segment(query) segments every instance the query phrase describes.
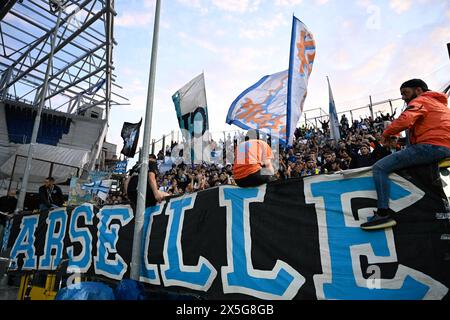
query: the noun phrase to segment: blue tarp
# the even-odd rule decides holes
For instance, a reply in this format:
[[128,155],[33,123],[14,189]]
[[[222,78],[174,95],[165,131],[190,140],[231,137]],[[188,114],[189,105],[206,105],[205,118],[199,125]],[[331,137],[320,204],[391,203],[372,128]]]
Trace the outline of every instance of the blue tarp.
[[108,286],[102,283],[94,282],[81,282],[83,283],[74,284],[70,286],[64,288],[60,290],[54,300],[116,300],[112,289]]
[[114,293],[116,300],[146,300],[146,297],[143,284],[131,279],[124,279],[119,283],[114,291]]

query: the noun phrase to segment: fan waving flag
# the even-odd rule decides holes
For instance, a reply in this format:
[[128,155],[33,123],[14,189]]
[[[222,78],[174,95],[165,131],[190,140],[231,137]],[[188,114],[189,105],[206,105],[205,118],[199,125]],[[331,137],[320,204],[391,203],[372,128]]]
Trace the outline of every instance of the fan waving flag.
[[331,139],[338,141],[340,138],[340,134],[338,117],[337,115],[336,108],[332,92],[330,83],[328,77],[327,78],[329,90],[329,110],[330,130],[330,135]]
[[135,156],[138,141],[139,137],[141,122],[142,124],[142,120],[141,118],[140,122],[135,124],[126,122],[124,124],[121,133],[121,137],[123,138],[124,142],[124,146],[121,152],[123,154],[127,157],[132,158]]
[[294,17],[293,22],[290,57],[289,70],[266,76],[242,93],[232,104],[229,110],[226,121],[229,124],[234,124],[243,129],[255,129],[279,138],[282,143],[292,145],[295,129],[301,115],[306,96],[309,77],[311,73],[315,55],[315,43],[312,35],[301,21]]

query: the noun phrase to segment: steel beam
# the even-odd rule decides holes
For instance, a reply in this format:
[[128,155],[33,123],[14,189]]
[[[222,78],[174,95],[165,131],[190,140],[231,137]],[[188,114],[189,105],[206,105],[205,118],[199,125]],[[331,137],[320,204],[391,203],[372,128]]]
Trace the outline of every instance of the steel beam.
[[3,19],[5,16],[11,9],[17,1],[18,0],[5,0],[6,3],[3,3],[3,8],[0,9],[0,21],[3,20]]
[[36,144],[41,117],[41,115],[44,105],[50,71],[52,67],[52,61],[54,53],[57,36],[57,31],[59,27],[62,11],[62,9],[58,9],[58,17],[54,31],[51,43],[51,48],[50,52],[49,61],[47,65],[43,88],[41,89],[42,94],[34,123],[33,128],[30,144],[28,148],[28,152],[23,179],[22,189],[19,195],[17,206],[15,211],[18,212],[23,210],[26,193],[28,185],[29,175],[30,175],[32,162],[34,151],[34,145]]
[[[49,0],[28,0],[13,7],[7,15],[12,15],[32,28],[22,28],[17,24],[5,20],[0,22],[0,38],[1,42],[0,55],[0,88],[10,89],[11,97],[4,95],[5,99],[17,100],[18,95],[29,100],[33,100],[34,91],[39,92],[45,74],[44,69],[48,56],[49,35],[53,32],[57,33],[53,68],[50,72],[50,77],[48,81],[49,90],[47,107],[56,102],[55,97],[59,95],[64,97],[62,101],[58,101],[55,107],[59,109],[67,105],[69,110],[71,102],[78,98],[84,104],[91,105],[108,104],[105,114],[109,118],[110,108],[114,105],[123,105],[122,100],[129,100],[113,91],[113,88],[123,88],[115,83],[116,77],[112,61],[112,51],[115,43],[113,29],[114,17],[117,13],[114,9],[114,0],[69,0],[71,4],[77,5],[74,9],[65,6],[62,11],[59,28],[50,27],[48,21],[54,26],[55,20],[55,14],[48,6]],[[97,92],[91,95],[82,95],[86,88],[106,77],[107,85]],[[78,23],[83,25],[76,31],[72,26],[71,20],[77,12],[82,12],[83,17]],[[104,26],[97,23],[98,21],[105,22]],[[69,9],[71,13],[66,15],[65,11]],[[11,71],[8,78],[6,70]],[[121,99],[114,102],[113,97]],[[0,94],[6,90],[0,90]],[[21,44],[25,45],[18,49]]]
[[[30,52],[35,48],[43,41],[49,38],[50,35],[55,31],[53,27],[50,31],[49,29],[46,34],[39,38],[39,41],[32,45],[28,49],[16,62],[12,67],[15,67],[19,62],[20,61],[27,56],[29,52]],[[87,0],[79,7],[81,8],[85,7],[88,3],[92,1],[93,0]],[[67,22],[67,18],[62,19],[60,26],[66,23]],[[73,11],[72,15],[74,13]]]
[[106,120],[101,133],[95,146],[93,152],[91,152],[91,157],[89,167],[90,171],[94,170],[97,159],[98,159],[102,149],[104,140],[105,140],[108,128],[110,116],[111,100],[112,62],[112,48],[113,44],[112,40],[113,28],[113,15],[111,10],[112,6],[112,0],[106,0],[106,10],[107,8],[106,17],[105,29],[106,39],[106,87],[105,116]]
[[[70,36],[62,43],[55,48],[54,55],[69,43],[81,33],[83,32],[86,27],[93,24],[98,18],[100,16],[106,12],[105,8],[103,10],[99,12],[92,18],[89,21],[84,27],[80,29],[75,32]],[[16,78],[6,85],[8,87],[15,83],[32,70],[35,69],[50,57],[50,53],[48,53],[42,58],[38,61],[34,63],[31,67],[18,76]]]

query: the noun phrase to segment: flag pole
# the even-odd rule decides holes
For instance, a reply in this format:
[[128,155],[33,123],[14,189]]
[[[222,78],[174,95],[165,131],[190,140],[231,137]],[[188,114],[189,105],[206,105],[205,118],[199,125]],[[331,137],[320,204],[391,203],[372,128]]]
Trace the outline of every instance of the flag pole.
[[130,278],[139,282],[140,275],[141,255],[142,255],[141,248],[142,231],[144,219],[145,201],[147,189],[149,152],[150,145],[153,108],[154,93],[156,72],[158,41],[159,32],[160,12],[161,3],[160,0],[156,0],[155,16],[153,38],[150,69],[147,100],[145,123],[144,130],[142,151],[140,155],[141,161],[139,176],[137,203],[135,215],[135,223],[133,239],[132,256]]

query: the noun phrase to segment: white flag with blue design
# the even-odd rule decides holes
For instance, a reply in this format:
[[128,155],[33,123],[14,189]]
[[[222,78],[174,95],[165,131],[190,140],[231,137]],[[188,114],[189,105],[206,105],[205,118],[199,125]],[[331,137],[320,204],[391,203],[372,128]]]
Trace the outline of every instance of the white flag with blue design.
[[193,79],[175,93],[172,97],[175,107],[180,128],[184,133],[188,132],[193,135],[194,133],[204,135],[207,130],[209,130],[207,105],[205,83],[204,75],[203,73]]
[[91,193],[89,194],[95,195],[104,201],[106,200],[109,194],[110,189],[114,181],[114,180],[109,179],[107,180],[96,180],[92,182],[83,184],[82,186],[82,190],[86,190],[84,191]]
[[307,94],[307,89],[308,83],[312,70],[316,52],[315,42],[313,36],[302,22],[294,16],[293,21],[291,43],[288,90],[287,107],[287,131],[286,135],[288,140],[288,144],[292,145],[294,133],[303,111],[305,101]]
[[255,84],[246,90],[234,101],[229,110],[226,122],[230,124],[234,124],[246,130],[251,129],[256,129],[260,131],[277,137],[285,141],[286,133],[286,106],[288,75],[288,70],[271,75],[268,75],[264,77]]
[[302,112],[307,91],[307,87],[315,56],[315,43],[312,35],[301,21],[294,17],[293,22],[289,69],[278,73],[266,76],[243,92],[232,104],[229,110],[226,121],[229,124],[234,124],[243,129],[255,129],[279,138],[282,143],[292,145],[294,133]]

